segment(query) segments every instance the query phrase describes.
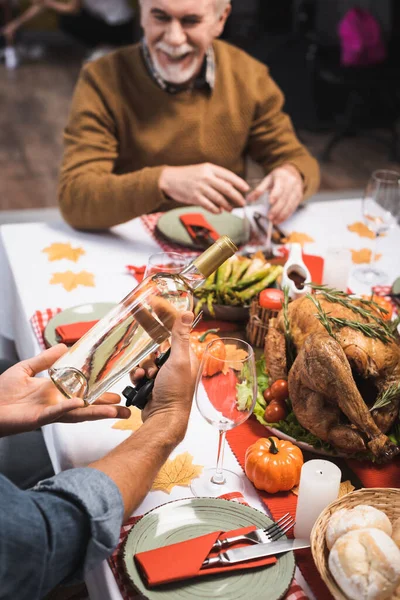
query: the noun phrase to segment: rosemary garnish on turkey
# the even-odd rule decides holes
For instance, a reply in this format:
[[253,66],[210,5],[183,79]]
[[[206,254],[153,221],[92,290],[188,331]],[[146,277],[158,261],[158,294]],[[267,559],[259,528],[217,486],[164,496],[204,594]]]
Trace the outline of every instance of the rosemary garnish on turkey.
[[400,395],[400,381],[391,385],[379,395],[374,404],[370,410],[371,411],[382,408],[392,403],[392,401],[397,399]]
[[388,311],[372,300],[357,298],[357,301],[364,305],[359,306],[353,303],[349,295],[344,292],[323,285],[311,284],[310,287],[322,295],[327,301],[337,303],[357,314],[365,318],[373,320],[386,330],[390,335],[390,324],[384,321],[381,317],[370,310],[367,310],[363,306],[370,308],[374,309],[379,312],[380,315],[386,315]]
[[318,314],[316,315],[318,319],[325,328],[331,337],[336,338],[332,329],[328,316],[322,308],[318,299],[310,294],[306,294],[306,295],[315,305],[318,311]]
[[[378,339],[385,344],[395,339],[394,333],[385,325],[379,321],[379,322],[368,323],[330,316],[329,313],[325,312],[321,306],[317,298],[308,293],[307,296],[317,307],[318,313],[316,316],[321,323],[332,337],[336,339],[332,326],[339,328],[347,327],[360,332],[366,336],[374,339]],[[372,317],[374,316],[366,311],[366,318]],[[353,308],[350,306],[346,306],[346,308]],[[341,304],[339,300],[336,301]]]

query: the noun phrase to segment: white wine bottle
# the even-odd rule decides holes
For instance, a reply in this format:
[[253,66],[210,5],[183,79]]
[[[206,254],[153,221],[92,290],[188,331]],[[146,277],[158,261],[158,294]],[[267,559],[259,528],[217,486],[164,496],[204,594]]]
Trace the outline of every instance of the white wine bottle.
[[56,386],[65,396],[82,398],[86,404],[91,404],[125,374],[139,364],[146,357],[158,348],[161,343],[170,337],[172,327],[178,312],[193,310],[193,290],[201,286],[210,275],[231,256],[238,250],[228,236],[223,236],[178,274],[160,273],[147,277],[129,294],[62,356],[49,370],[49,375]]

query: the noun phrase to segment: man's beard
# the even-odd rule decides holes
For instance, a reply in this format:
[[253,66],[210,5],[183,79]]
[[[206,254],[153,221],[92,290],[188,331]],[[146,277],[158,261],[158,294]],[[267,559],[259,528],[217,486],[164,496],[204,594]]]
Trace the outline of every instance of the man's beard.
[[[193,79],[197,73],[199,67],[196,52],[192,46],[185,44],[178,48],[171,47],[163,42],[159,42],[155,47],[155,52],[152,58],[155,68],[164,81],[178,85],[186,83]],[[157,50],[160,50],[169,56],[177,58],[189,53],[193,56],[190,63],[185,69],[179,62],[175,64],[170,63],[168,67],[163,67],[158,60]]]

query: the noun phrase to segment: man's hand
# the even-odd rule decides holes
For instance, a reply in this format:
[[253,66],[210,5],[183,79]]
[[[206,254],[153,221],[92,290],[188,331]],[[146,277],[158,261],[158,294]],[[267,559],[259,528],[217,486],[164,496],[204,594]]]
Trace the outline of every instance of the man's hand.
[[213,213],[218,214],[223,210],[230,211],[235,207],[241,207],[245,205],[245,200],[243,195],[249,191],[249,186],[244,180],[227,169],[210,163],[179,167],[164,167],[159,182],[159,186],[162,192],[173,200],[186,205],[198,205]]
[[97,405],[85,407],[82,399],[75,398],[69,399],[64,396],[48,378],[35,378],[36,374],[47,369],[67,351],[66,345],[60,344],[35,357],[19,363],[9,369],[0,376],[0,436],[9,435],[33,430],[45,425],[56,421],[73,423],[108,418],[126,418],[130,417],[130,412],[125,406],[116,406],[120,400],[118,394],[105,394],[97,400]]
[[285,164],[271,171],[267,177],[265,177],[253,192],[247,198],[248,202],[255,202],[263,192],[269,192],[269,201],[270,207],[268,215],[272,222],[278,224],[284,221],[292,215],[300,203],[303,197],[303,189],[304,187],[303,180],[298,170],[292,164]]
[[[144,422],[156,414],[165,414],[165,422],[169,425],[176,424],[181,431],[182,438],[185,432],[193,398],[196,377],[198,369],[198,362],[190,348],[189,337],[194,314],[187,312],[178,315],[172,328],[171,351],[170,357],[160,370],[157,376],[151,400],[144,409],[142,414]],[[149,357],[131,376],[134,384],[145,374],[149,377],[154,377],[157,372],[153,359]]]
[[17,28],[18,30],[18,25],[13,21],[6,25],[2,28],[0,28],[0,35],[4,36],[8,45],[12,45]]

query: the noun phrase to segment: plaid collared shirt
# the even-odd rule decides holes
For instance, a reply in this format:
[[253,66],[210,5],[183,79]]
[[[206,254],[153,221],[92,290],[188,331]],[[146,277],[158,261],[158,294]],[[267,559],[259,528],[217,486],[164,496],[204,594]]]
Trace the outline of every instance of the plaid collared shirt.
[[173,94],[180,92],[184,89],[193,88],[200,89],[204,88],[212,91],[215,84],[215,58],[212,46],[210,46],[207,50],[202,68],[199,74],[193,82],[189,86],[175,85],[165,81],[158,72],[151,58],[147,44],[144,37],[141,42],[141,49],[145,64],[153,80],[164,90],[168,93]]

